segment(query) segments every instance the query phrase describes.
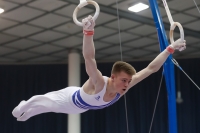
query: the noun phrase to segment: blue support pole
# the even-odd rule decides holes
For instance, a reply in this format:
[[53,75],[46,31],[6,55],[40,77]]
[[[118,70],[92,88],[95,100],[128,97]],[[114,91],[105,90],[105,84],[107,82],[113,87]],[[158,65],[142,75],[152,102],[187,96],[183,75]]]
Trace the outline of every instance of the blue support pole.
[[[168,98],[168,109],[169,127],[169,133],[177,133],[177,125],[176,108],[176,104],[175,87],[174,70],[174,65],[171,60],[172,58],[171,54],[166,61],[163,66],[164,66],[164,74],[167,88]],[[158,37],[160,45],[160,49],[161,51],[165,50],[165,48],[169,45],[168,42],[165,30],[163,24],[162,20],[158,6],[157,1],[155,0],[149,0],[149,1],[153,16],[157,31],[158,35]]]

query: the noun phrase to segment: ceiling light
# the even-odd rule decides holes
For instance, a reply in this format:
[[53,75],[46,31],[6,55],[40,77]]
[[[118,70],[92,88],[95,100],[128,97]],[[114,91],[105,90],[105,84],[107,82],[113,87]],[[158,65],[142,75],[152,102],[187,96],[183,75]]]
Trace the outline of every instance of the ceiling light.
[[137,3],[139,4],[136,4],[128,8],[128,10],[132,11],[133,12],[139,12],[148,8],[149,8],[149,6],[145,4],[141,3]]
[[4,9],[0,8],[0,14],[4,12]]

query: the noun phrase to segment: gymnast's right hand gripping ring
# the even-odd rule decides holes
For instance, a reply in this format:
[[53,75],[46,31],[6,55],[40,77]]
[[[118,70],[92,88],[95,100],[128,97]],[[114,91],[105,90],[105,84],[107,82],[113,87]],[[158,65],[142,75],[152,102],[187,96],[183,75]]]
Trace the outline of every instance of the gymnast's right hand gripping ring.
[[100,10],[99,5],[94,1],[92,1],[80,0],[80,4],[76,7],[73,13],[73,21],[74,21],[76,25],[81,26],[83,26],[83,24],[77,20],[77,14],[80,9],[85,6],[89,4],[91,4],[95,6],[96,10],[95,15],[94,13],[93,19],[96,20],[99,14]]

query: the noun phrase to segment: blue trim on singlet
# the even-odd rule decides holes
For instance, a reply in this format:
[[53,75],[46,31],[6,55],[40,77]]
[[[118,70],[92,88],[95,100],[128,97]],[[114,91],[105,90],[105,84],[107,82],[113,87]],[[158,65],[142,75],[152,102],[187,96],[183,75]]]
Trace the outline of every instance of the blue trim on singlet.
[[98,106],[94,106],[89,104],[84,101],[83,100],[80,95],[80,90],[78,90],[73,94],[72,99],[73,103],[78,107],[84,109],[89,109],[93,110],[100,109],[107,107],[111,105],[117,101],[119,99],[120,95],[121,94],[117,93],[116,97],[110,102],[107,104]]

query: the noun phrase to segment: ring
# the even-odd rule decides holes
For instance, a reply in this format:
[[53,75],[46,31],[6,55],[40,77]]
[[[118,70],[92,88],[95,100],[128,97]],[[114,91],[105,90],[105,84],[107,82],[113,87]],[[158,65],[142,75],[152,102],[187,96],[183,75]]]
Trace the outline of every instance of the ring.
[[80,3],[75,9],[73,13],[73,21],[74,21],[76,25],[81,26],[83,26],[83,24],[77,20],[77,14],[80,9],[85,6],[89,4],[91,4],[95,6],[96,10],[95,15],[94,13],[93,19],[96,20],[99,14],[100,10],[99,5],[94,1],[89,1],[84,0],[80,1]]
[[184,39],[184,33],[182,25],[178,22],[174,22],[171,24],[170,31],[169,35],[171,44],[174,42],[173,33],[176,26],[178,26],[178,27],[180,31],[180,38],[183,43]]

